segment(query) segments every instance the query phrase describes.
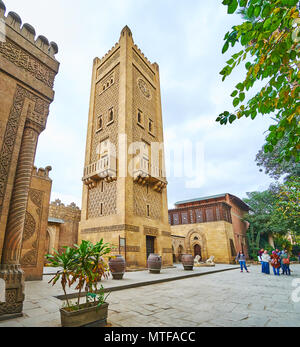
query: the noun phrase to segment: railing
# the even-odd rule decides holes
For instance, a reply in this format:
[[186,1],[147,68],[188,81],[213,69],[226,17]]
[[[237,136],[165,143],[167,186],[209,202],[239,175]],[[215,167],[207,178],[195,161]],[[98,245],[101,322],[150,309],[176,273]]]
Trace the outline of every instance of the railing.
[[154,190],[160,191],[167,186],[167,182],[164,177],[163,174],[163,170],[162,170],[157,166],[149,164],[149,160],[143,156],[136,156],[134,162],[134,168],[133,177],[135,182],[143,184],[152,184]]
[[117,173],[116,164],[116,158],[111,156],[107,156],[100,159],[100,160],[89,165],[84,169],[84,175],[83,180],[91,179],[94,180],[99,180],[108,177],[116,177],[116,171]]

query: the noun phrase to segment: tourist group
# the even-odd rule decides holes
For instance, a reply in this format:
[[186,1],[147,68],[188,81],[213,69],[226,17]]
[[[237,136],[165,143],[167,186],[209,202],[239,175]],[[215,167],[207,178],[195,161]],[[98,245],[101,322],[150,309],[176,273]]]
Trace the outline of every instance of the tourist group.
[[[290,258],[286,249],[281,251],[277,249],[273,251],[270,256],[267,250],[261,249],[259,252],[258,259],[262,266],[262,273],[270,274],[270,264],[271,264],[275,276],[280,276],[280,269],[282,269],[281,275],[291,275],[290,264]],[[246,256],[241,250],[236,257],[236,261],[239,261],[241,268],[241,273],[245,269],[249,274],[249,271],[246,265]]]

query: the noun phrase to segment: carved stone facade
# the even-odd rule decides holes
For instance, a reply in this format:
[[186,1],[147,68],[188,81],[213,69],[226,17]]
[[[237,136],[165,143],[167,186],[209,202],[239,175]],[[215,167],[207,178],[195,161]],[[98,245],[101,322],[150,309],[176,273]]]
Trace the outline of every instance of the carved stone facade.
[[72,247],[78,243],[78,232],[79,224],[81,216],[81,211],[74,202],[67,206],[63,204],[60,200],[56,200],[50,204],[49,211],[47,232],[45,248],[45,252],[49,254],[53,253],[53,249],[59,250],[59,252],[63,250],[63,247],[68,246]]
[[[150,63],[134,43],[130,29],[126,27],[122,30],[119,42],[101,59],[95,58],[93,70],[83,182],[82,210],[79,234],[79,242],[84,239],[96,242],[102,238],[116,247],[115,252],[120,253],[126,258],[127,266],[134,268],[145,268],[147,264],[147,256],[149,252],[162,254],[163,266],[172,266],[172,245],[168,221],[166,180],[164,170],[163,143],[163,133],[159,70],[158,65]],[[161,149],[152,156],[153,148]]]
[[32,174],[26,212],[26,213],[22,243],[21,260],[20,259],[21,266],[25,273],[25,280],[42,280],[43,275],[44,259],[46,253],[45,246],[48,222],[49,202],[51,193],[52,181],[49,177],[49,171],[51,171],[51,166],[44,169],[40,168],[38,171],[34,166]]
[[[39,243],[38,238],[35,238],[32,228],[37,227],[38,219],[37,214],[33,216],[27,209],[28,198],[31,194],[30,202],[39,204],[42,197],[34,192],[30,194],[30,186],[33,166],[39,134],[45,129],[50,105],[54,97],[53,85],[55,76],[58,71],[59,65],[54,56],[58,49],[54,42],[49,43],[45,37],[39,36],[35,41],[35,30],[30,24],[22,24],[21,18],[12,11],[5,16],[6,9],[4,3],[0,0],[0,19],[5,25],[5,37],[0,42],[0,164],[0,256],[1,260],[0,271],[0,278],[5,280],[5,302],[0,302],[0,319],[21,315],[24,297],[24,273],[20,266],[22,254],[22,242],[24,237],[27,243],[32,241],[33,248],[37,251]],[[25,262],[33,263],[38,255],[33,250],[23,258]]]

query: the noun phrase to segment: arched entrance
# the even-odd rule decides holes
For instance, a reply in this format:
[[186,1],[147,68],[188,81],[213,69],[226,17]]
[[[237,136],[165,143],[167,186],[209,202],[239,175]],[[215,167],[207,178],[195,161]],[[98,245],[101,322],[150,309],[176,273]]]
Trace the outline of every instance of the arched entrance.
[[174,246],[172,246],[173,262],[174,263],[176,263],[176,256],[174,248]]
[[194,257],[196,257],[198,255],[202,258],[201,246],[199,244],[195,244],[194,247]]

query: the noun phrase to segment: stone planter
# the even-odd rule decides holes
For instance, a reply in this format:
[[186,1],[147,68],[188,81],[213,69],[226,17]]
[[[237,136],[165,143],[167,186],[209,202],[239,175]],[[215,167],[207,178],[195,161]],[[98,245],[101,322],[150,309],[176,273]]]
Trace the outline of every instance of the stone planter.
[[162,259],[160,255],[156,254],[150,254],[148,258],[147,264],[148,262],[148,268],[150,273],[159,274],[161,270],[162,264]]
[[102,327],[107,324],[108,308],[109,304],[104,302],[98,309],[95,305],[85,308],[85,304],[80,305],[80,309],[76,311],[69,311],[64,308],[60,308],[61,322],[62,327]]
[[122,280],[125,272],[126,270],[126,264],[125,259],[121,256],[123,255],[116,255],[116,256],[110,259],[109,262],[109,267],[114,280]]
[[194,258],[192,254],[183,254],[181,257],[182,265],[183,263],[184,270],[189,271],[193,271],[194,263]]

